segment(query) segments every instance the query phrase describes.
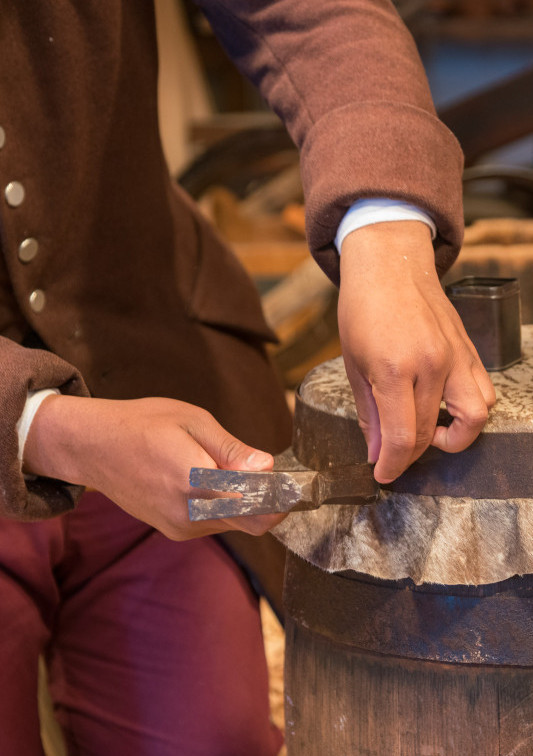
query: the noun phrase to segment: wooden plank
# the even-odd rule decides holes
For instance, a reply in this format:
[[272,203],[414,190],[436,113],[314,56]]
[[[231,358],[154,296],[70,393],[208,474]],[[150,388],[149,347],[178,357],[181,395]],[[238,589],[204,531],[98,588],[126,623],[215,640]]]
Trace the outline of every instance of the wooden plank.
[[478,220],[470,226],[466,227],[464,237],[464,245],[469,246],[483,244],[521,244],[528,243],[533,244],[533,219],[499,218],[487,218]]
[[258,241],[254,242],[231,243],[232,249],[252,276],[275,275],[281,277],[292,272],[298,265],[309,259],[309,253],[306,243],[302,241]]

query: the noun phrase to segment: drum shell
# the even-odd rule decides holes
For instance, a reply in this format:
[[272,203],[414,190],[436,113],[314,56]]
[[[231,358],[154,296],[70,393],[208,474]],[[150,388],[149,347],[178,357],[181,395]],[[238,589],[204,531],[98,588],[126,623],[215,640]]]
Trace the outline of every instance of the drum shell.
[[533,576],[524,576],[481,587],[414,585],[410,580],[384,581],[353,573],[329,574],[290,553],[286,571],[284,595],[287,639],[285,683],[286,705],[286,737],[289,756],[465,756],[500,756],[513,753],[522,756],[533,753]]

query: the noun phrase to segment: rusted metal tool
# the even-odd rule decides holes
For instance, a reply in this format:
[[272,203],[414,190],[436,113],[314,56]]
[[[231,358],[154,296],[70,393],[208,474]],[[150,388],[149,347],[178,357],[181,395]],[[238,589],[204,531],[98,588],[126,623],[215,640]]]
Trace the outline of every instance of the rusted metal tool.
[[372,466],[367,464],[356,464],[319,472],[307,469],[250,472],[192,467],[189,480],[191,487],[212,491],[228,493],[239,493],[239,497],[198,498],[189,500],[189,516],[192,521],[274,513],[284,513],[293,510],[303,510],[316,509],[323,505],[342,504],[373,504],[377,499],[379,485],[374,479]]

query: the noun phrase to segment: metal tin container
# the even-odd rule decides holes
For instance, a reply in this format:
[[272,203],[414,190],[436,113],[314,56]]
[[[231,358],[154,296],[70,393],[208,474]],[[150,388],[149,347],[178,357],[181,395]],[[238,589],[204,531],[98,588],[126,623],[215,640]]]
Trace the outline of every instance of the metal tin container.
[[520,310],[520,291],[518,279],[512,278],[472,277],[464,278],[446,286],[446,294],[458,312],[469,336],[473,342],[486,369],[490,371],[498,371],[503,370],[520,361],[521,357]]

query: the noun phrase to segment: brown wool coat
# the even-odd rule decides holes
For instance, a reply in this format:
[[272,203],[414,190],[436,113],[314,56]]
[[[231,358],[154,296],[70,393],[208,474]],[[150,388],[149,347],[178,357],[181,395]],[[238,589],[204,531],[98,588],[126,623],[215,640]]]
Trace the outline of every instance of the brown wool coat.
[[[17,460],[15,426],[29,389],[59,385],[65,393],[84,393],[80,372],[92,394],[103,397],[172,396],[208,408],[225,427],[246,441],[278,452],[290,439],[290,426],[282,395],[264,354],[263,341],[270,338],[253,285],[188,199],[168,178],[158,135],[156,94],[157,56],[152,3],[146,0],[73,1],[28,4],[10,0],[3,5],[0,23],[0,123],[6,138],[0,153],[1,190],[14,180],[23,184],[25,200],[17,207],[0,198],[0,262],[6,266],[0,274],[0,475],[0,511],[7,516],[26,519],[50,516],[74,505],[74,490],[55,481],[23,481]],[[300,149],[310,247],[321,267],[338,281],[338,260],[331,242],[344,211],[358,197],[383,196],[404,198],[428,210],[440,229],[435,252],[441,270],[452,262],[461,242],[461,152],[454,138],[436,117],[415,47],[388,0],[281,0],[263,3],[256,0],[207,1],[200,3],[235,62],[251,77],[283,120]],[[29,263],[19,260],[19,245],[27,238],[38,240],[39,251]],[[30,330],[38,334],[51,352],[31,350],[19,345]],[[41,312],[32,308],[30,295],[37,289],[47,297]]]

